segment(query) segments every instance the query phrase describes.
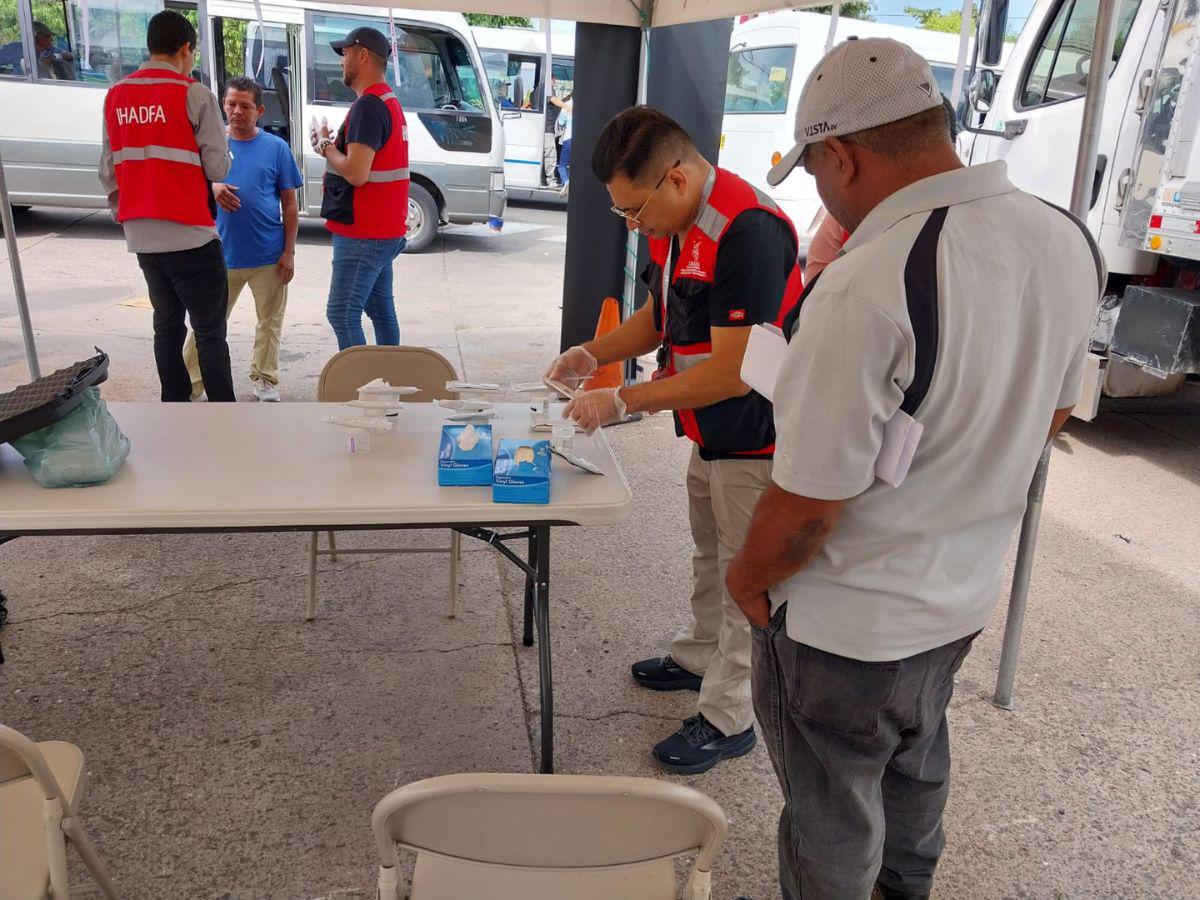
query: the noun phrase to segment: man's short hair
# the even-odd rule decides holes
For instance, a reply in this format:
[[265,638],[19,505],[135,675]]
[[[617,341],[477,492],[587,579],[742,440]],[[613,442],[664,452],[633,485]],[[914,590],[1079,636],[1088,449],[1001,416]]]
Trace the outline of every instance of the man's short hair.
[[696,152],[692,138],[680,124],[663,112],[648,106],[634,106],[622,111],[606,124],[594,146],[591,163],[593,172],[602,183],[609,184],[619,173],[634,182],[659,178],[676,159],[690,159]]
[[254,96],[255,107],[262,107],[262,87],[253,79],[246,76],[237,76],[230,79],[225,86],[226,96],[229,90],[236,90],[250,93]]
[[950,117],[944,103],[917,114],[883,125],[846,135],[842,140],[859,145],[876,154],[894,161],[905,160],[937,148],[943,144],[951,142],[951,126]]
[[182,15],[172,10],[165,10],[153,16],[149,21],[147,33],[147,48],[151,54],[173,56],[186,46],[194,49],[198,45],[197,32],[191,23]]
[[41,36],[54,37],[54,33],[47,25],[40,21],[36,20],[33,23],[33,31],[35,36]]

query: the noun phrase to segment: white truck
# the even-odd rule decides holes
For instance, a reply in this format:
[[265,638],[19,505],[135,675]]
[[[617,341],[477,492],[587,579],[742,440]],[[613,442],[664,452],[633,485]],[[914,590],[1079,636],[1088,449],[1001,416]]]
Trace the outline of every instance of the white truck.
[[[1200,373],[1200,155],[1196,145],[1200,118],[1200,8],[1194,0],[1120,0],[1108,84],[1100,121],[1099,147],[1086,224],[1096,238],[1108,269],[1108,282],[1092,339],[1088,388],[1075,414],[1088,419],[1094,416],[1101,391],[1112,396],[1150,396],[1171,393],[1191,374]],[[1009,177],[1018,186],[1065,208],[1069,201],[1097,17],[1097,0],[1037,0],[1007,63],[1005,79],[999,84],[982,68],[967,91],[971,105],[985,117],[966,142],[969,163],[1006,160]],[[984,13],[984,30],[1002,35],[1004,24],[998,4]],[[997,42],[980,39],[984,64]]]
[[[808,242],[824,216],[814,180],[798,167],[777,187],[766,184],[766,172],[794,142],[794,123],[802,89],[810,74],[825,53],[832,22],[831,16],[805,11],[779,10],[768,13],[738,17],[732,30],[720,145],[719,164],[743,177],[775,200],[792,220],[801,236],[801,252],[806,255]],[[941,93],[950,96],[959,52],[960,35],[839,17],[832,38],[837,43],[852,37],[887,37],[904,43],[928,60]],[[1008,52],[1003,47],[1001,59],[994,69],[1002,68]]]

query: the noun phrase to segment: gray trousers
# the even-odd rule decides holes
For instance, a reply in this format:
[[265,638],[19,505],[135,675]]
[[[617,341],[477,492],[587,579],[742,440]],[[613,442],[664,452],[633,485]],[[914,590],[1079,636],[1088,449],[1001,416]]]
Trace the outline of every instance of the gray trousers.
[[949,789],[950,751],[946,711],[953,692],[953,677],[970,650],[974,634],[900,661],[865,662],[832,654],[794,641],[785,632],[786,604],[778,609],[767,628],[753,628],[753,703],[784,797],[778,840],[781,891],[785,900],[867,900],[876,882],[906,897],[923,898],[932,890],[934,871],[944,845],[942,817]]

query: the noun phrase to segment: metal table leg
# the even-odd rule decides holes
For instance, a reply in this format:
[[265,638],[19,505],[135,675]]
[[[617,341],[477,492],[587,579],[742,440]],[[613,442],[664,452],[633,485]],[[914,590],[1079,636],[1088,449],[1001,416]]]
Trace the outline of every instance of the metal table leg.
[[537,629],[539,666],[541,751],[540,768],[541,773],[552,773],[554,769],[553,748],[553,687],[550,634],[549,629],[549,536],[550,530],[548,526],[537,526],[537,578],[534,591],[535,597],[534,611]]
[[1022,524],[1014,570],[1012,591],[1010,597],[998,675],[993,701],[995,707],[1012,710],[1012,697],[1034,555],[1044,496],[1051,447],[1048,443],[1035,470],[1028,493],[1026,510]]
[[[525,584],[523,633],[522,644],[527,647],[532,646],[534,641],[533,631],[534,595],[534,578],[527,572]],[[538,552],[538,540],[537,535],[538,529],[531,527],[528,542],[528,563],[531,568],[536,569]]]

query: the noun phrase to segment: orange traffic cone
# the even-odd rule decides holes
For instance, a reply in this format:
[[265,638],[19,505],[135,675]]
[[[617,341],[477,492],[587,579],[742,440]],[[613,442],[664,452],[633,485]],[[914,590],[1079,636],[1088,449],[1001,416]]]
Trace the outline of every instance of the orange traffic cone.
[[[623,365],[619,361],[601,366],[588,378],[586,388],[591,389],[610,387],[619,387],[624,384]],[[615,330],[620,324],[620,313],[618,301],[615,297],[608,297],[604,300],[598,320],[595,337],[599,338]]]

